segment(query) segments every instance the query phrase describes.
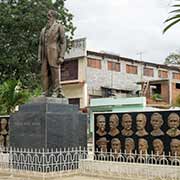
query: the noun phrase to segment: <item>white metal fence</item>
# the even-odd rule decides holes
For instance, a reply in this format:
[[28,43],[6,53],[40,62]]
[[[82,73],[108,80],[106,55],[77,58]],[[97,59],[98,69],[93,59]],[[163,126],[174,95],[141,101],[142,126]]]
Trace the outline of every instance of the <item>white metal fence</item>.
[[131,154],[125,153],[101,152],[89,152],[84,148],[73,148],[50,150],[40,149],[42,150],[32,149],[6,148],[0,148],[0,170],[4,172],[8,172],[13,175],[14,174],[28,174],[28,176],[59,176],[59,174],[68,173],[77,173],[89,175],[93,175],[111,177],[115,177],[119,179],[155,179],[180,180],[180,157],[174,156],[159,155],[149,154],[139,154],[135,153]]

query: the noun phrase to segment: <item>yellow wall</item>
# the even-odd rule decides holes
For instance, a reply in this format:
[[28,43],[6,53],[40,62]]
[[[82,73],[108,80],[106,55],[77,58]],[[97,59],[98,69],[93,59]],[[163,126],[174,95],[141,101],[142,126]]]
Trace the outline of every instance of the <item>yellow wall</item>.
[[83,108],[84,103],[83,92],[83,83],[82,85],[80,84],[65,84],[67,85],[63,85],[63,90],[65,97],[69,99],[70,98],[80,98],[80,108]]

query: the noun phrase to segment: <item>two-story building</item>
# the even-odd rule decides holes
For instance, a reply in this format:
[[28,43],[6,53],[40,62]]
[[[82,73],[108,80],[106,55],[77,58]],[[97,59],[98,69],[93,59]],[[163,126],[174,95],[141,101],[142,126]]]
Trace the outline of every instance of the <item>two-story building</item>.
[[[109,53],[104,52],[100,52],[90,51],[86,49],[86,38],[81,38],[83,39],[78,39],[73,42],[73,46],[69,53],[67,53],[65,57],[65,61],[62,67],[62,83],[64,92],[70,103],[79,104],[81,109],[85,109],[89,104],[90,98],[96,98],[113,96],[124,97],[137,96],[142,95],[142,91],[144,87],[144,82],[148,82],[146,85],[146,90],[144,94],[147,98],[147,104],[158,104],[170,105],[174,103],[177,97],[180,93],[180,69],[177,67],[168,66],[163,64],[159,64],[141,61],[123,57]],[[161,100],[153,101],[153,94],[159,94],[162,98]]]

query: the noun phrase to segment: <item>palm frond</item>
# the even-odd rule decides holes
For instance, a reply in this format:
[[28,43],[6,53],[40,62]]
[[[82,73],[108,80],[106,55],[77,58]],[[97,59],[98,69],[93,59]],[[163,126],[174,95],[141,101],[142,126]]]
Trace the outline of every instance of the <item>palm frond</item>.
[[178,14],[170,18],[169,18],[163,22],[165,22],[165,23],[175,19],[180,18],[180,14]]
[[178,4],[174,4],[176,5],[172,5],[172,7],[180,7],[180,5]]
[[176,9],[176,10],[171,11],[168,13],[175,13],[180,12],[180,9]]
[[163,34],[170,28],[176,24],[180,21],[180,18],[171,23],[167,26],[164,28],[163,33]]

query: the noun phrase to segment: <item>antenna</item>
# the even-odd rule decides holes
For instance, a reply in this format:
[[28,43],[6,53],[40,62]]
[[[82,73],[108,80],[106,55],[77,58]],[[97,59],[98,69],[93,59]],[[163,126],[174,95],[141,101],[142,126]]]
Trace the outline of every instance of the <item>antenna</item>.
[[141,51],[137,53],[136,53],[139,57],[140,61],[142,61],[143,55],[144,54],[146,53],[142,51]]

